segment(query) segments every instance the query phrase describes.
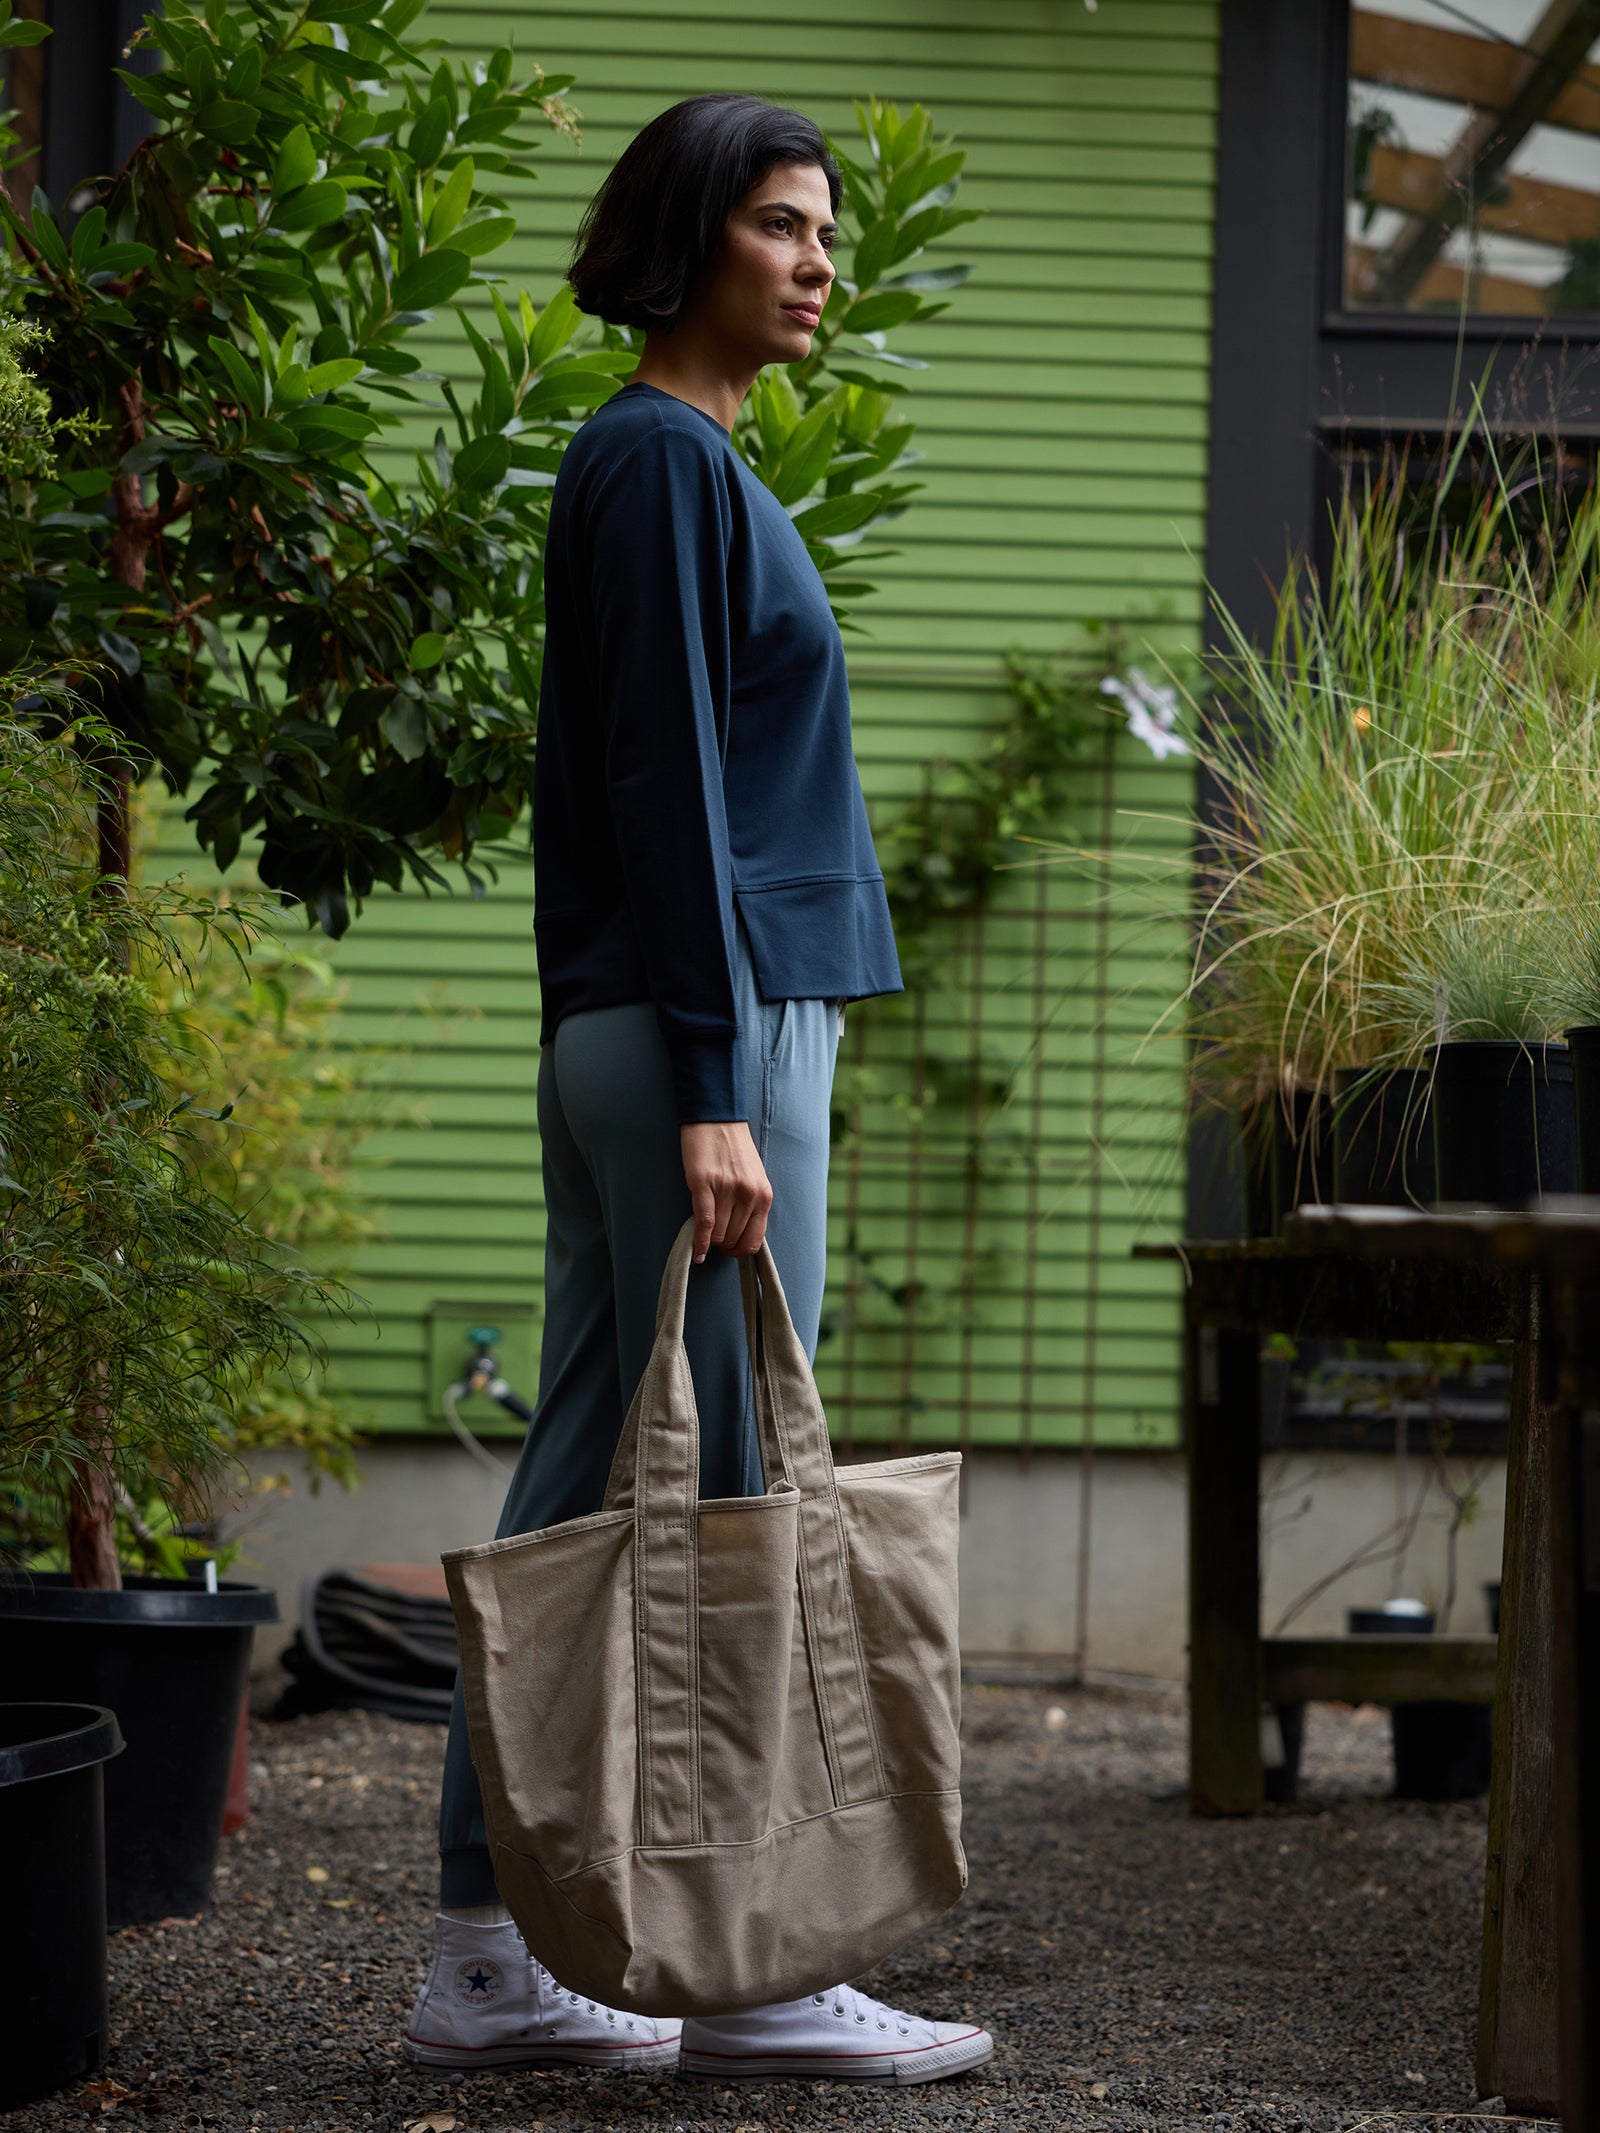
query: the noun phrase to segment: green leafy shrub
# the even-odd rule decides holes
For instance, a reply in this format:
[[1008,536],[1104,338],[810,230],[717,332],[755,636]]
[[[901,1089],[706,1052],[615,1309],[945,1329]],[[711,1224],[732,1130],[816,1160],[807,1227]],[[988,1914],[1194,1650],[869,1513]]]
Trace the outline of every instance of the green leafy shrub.
[[0,720],[0,1399],[6,1416],[0,1492],[28,1511],[33,1534],[66,1535],[79,1582],[118,1583],[111,1512],[161,1499],[177,1517],[196,1507],[204,1484],[228,1463],[239,1410],[263,1383],[314,1367],[318,1356],[300,1314],[339,1303],[337,1286],[307,1271],[205,1182],[193,1103],[162,1078],[173,1035],[166,995],[179,970],[178,925],[212,936],[240,919],[171,888],[134,890],[103,878],[93,862],[92,816],[100,794],[83,724],[46,740],[8,712]]
[[[9,208],[8,301],[50,338],[42,378],[68,441],[54,475],[22,485],[0,539],[0,662],[57,661],[106,669],[99,705],[137,776],[154,770],[185,796],[200,839],[223,868],[256,835],[263,883],[303,903],[331,934],[377,882],[441,884],[440,859],[468,866],[480,835],[503,832],[521,813],[530,777],[542,615],[540,562],[551,485],[569,432],[635,365],[625,334],[579,348],[580,318],[565,287],[541,307],[498,286],[488,261],[515,231],[503,183],[528,174],[529,128],[572,129],[565,79],[519,69],[509,46],[468,67],[410,33],[422,0],[175,0],[140,33],[165,62],[157,74],[123,76],[158,125],[70,229],[41,194],[28,220]],[[887,349],[886,331],[934,311],[928,291],[955,285],[966,269],[922,270],[920,251],[968,217],[949,205],[962,156],[932,140],[926,114],[872,104],[863,115],[872,154],[848,175],[857,270],[809,363],[768,379],[741,433],[760,471],[791,507],[840,604],[870,589],[844,579],[841,559],[905,499],[910,425],[889,419],[913,360]],[[410,330],[447,307],[455,309],[482,373],[473,398],[423,374]],[[450,413],[404,491],[374,471],[373,446],[443,397]],[[107,854],[127,842],[113,793]]]

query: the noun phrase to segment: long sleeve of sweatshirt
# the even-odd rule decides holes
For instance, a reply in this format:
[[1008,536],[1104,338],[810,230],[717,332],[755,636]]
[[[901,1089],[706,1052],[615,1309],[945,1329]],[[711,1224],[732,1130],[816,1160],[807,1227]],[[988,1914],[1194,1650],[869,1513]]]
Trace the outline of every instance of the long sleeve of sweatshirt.
[[595,496],[588,530],[606,786],[632,919],[673,1071],[680,1123],[738,1119],[748,1116],[738,1061],[734,965],[734,895],[723,781],[729,730],[731,682],[728,558],[732,529],[725,456],[716,440],[664,425],[645,434],[618,463]]

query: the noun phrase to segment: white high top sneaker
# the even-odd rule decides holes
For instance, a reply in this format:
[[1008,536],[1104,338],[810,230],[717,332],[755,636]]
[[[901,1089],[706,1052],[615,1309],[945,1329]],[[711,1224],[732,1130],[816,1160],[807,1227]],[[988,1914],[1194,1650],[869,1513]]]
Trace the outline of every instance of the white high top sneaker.
[[930,2081],[965,2072],[991,2059],[995,2045],[988,2031],[968,2023],[935,2023],[890,2008],[847,1985],[831,1991],[722,2017],[689,2017],[683,2025],[680,2064],[682,2072],[727,2080],[741,2078],[836,2079],[908,2084]]
[[435,2068],[589,2066],[627,2073],[662,2074],[677,2067],[680,2023],[625,2014],[566,1990],[528,1952],[513,1922],[473,1924],[439,1915],[434,1960],[407,2024],[403,2049],[411,2064]]

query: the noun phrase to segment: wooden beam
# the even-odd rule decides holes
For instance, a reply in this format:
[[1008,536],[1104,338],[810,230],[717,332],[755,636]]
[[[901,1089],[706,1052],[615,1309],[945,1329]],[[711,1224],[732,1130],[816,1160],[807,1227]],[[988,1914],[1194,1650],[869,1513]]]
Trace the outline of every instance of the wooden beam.
[[1186,1335],[1186,1416],[1189,1471],[1189,1644],[1190,1792],[1192,1812],[1210,1815],[1253,1813],[1263,1805],[1259,1539],[1260,1332],[1225,1331],[1190,1323]]
[[[1494,39],[1429,25],[1358,7],[1351,12],[1351,78],[1378,87],[1406,91],[1488,111],[1502,111],[1512,100],[1523,55],[1518,47]],[[1600,133],[1600,67],[1585,60],[1549,102],[1544,121],[1578,132]]]
[[[1411,303],[1414,308],[1458,311],[1464,303],[1469,315],[1540,317],[1548,310],[1547,286],[1502,275],[1470,272],[1452,263],[1436,260],[1412,295]],[[1380,286],[1380,255],[1374,247],[1349,242],[1346,251],[1347,301],[1357,304],[1376,302]]]
[[1546,117],[1552,100],[1586,59],[1589,46],[1600,31],[1600,0],[1551,0],[1523,42],[1527,57],[1509,103],[1500,111],[1471,114],[1443,159],[1450,180],[1433,203],[1391,247],[1385,261],[1381,300],[1403,304],[1458,226],[1466,219],[1469,203],[1483,199],[1532,128]]
[[1495,1690],[1497,1639],[1491,1635],[1432,1635],[1396,1634],[1371,1636],[1271,1637],[1262,1641],[1264,1692],[1269,1702],[1332,1702],[1391,1704],[1399,1702],[1493,1702]]
[[1533,1337],[1517,1345],[1512,1382],[1497,1689],[1495,1703],[1477,2054],[1477,2084],[1481,2093],[1504,2095],[1510,2111],[1553,2115],[1559,2105],[1551,1566],[1557,1417],[1542,1399],[1538,1285],[1536,1276],[1529,1303]]
[[[1476,227],[1558,247],[1578,240],[1600,238],[1600,193],[1513,173],[1502,173],[1490,198],[1478,198],[1473,219]],[[1446,164],[1437,157],[1381,146],[1374,151],[1371,167],[1370,197],[1380,205],[1424,218],[1438,213],[1453,187]],[[1380,276],[1390,271],[1380,254]],[[1467,221],[1464,200],[1459,221]]]

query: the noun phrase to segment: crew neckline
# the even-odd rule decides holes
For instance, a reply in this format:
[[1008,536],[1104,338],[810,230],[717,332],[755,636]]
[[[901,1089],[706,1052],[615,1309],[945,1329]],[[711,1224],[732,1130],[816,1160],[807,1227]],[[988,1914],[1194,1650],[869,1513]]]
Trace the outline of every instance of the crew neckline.
[[653,395],[657,398],[683,408],[705,421],[726,441],[731,441],[731,432],[723,426],[717,418],[686,400],[646,381],[636,379],[628,381],[612,399],[619,398],[623,394],[639,392]]

